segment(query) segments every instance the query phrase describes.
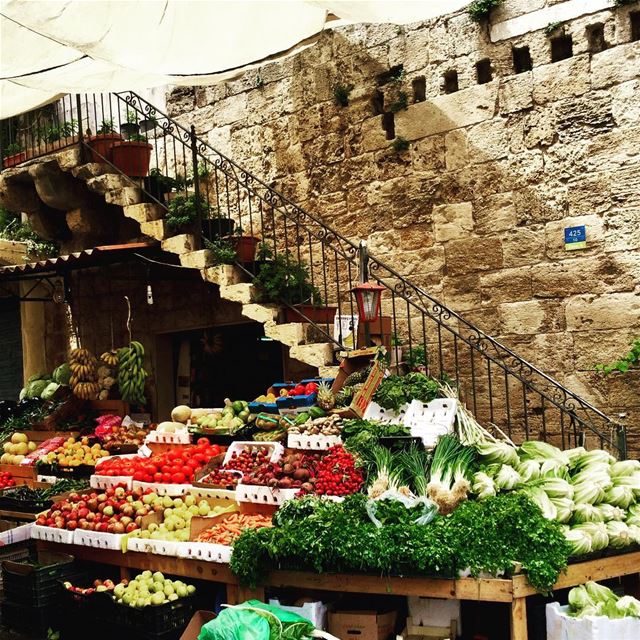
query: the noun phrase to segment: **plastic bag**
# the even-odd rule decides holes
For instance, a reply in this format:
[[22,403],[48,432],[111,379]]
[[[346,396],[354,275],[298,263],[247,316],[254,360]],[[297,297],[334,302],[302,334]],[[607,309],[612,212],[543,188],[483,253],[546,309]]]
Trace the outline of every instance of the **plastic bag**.
[[366,510],[371,521],[380,529],[383,525],[376,516],[378,503],[383,500],[393,500],[402,503],[408,510],[422,505],[422,509],[419,516],[414,521],[415,524],[424,525],[429,524],[436,516],[438,512],[438,506],[432,501],[425,497],[417,497],[411,493],[408,495],[392,490],[387,490],[375,499],[367,501]]
[[311,622],[297,614],[285,611],[277,607],[268,605],[256,600],[251,600],[239,605],[223,609],[215,619],[207,623],[202,628],[197,640],[305,640],[313,635],[315,627]]

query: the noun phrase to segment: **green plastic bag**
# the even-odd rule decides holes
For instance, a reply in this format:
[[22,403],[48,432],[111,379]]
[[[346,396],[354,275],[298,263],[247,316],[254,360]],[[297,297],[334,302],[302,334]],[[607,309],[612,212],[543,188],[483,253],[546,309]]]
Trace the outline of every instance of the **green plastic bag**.
[[197,640],[305,640],[311,637],[315,629],[314,625],[308,620],[298,615],[264,603],[256,600],[250,600],[242,604],[224,609],[215,619],[207,623],[202,628]]

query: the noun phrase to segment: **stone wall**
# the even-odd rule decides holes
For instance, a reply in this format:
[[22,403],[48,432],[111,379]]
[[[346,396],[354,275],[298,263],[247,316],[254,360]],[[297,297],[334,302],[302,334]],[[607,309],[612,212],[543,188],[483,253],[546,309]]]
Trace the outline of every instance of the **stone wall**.
[[[635,451],[640,443],[640,376],[637,372],[602,380],[593,371],[594,364],[618,357],[640,330],[640,42],[633,42],[640,3],[616,9],[601,2],[586,3],[508,0],[492,17],[492,26],[472,24],[464,12],[417,25],[357,25],[326,31],[315,46],[294,57],[250,71],[233,81],[209,87],[175,89],[166,97],[169,113],[185,124],[195,123],[199,136],[352,238],[367,238],[372,252],[461,314],[609,414],[625,413]],[[587,249],[569,252],[564,249],[564,227],[586,225]],[[528,47],[533,69],[515,74],[513,50]],[[337,86],[350,87],[348,106],[338,106],[333,96]],[[570,18],[549,36],[543,28],[555,15]],[[408,141],[408,150],[396,152],[392,146],[395,137]],[[571,37],[571,57],[554,62],[567,43]]]

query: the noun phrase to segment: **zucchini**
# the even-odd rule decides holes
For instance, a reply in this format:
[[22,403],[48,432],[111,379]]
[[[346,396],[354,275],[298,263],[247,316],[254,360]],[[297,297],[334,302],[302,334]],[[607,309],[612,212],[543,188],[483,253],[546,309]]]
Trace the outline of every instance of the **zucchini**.
[[312,406],[309,410],[310,415],[313,419],[325,417],[326,416],[326,412],[324,410],[317,406]]

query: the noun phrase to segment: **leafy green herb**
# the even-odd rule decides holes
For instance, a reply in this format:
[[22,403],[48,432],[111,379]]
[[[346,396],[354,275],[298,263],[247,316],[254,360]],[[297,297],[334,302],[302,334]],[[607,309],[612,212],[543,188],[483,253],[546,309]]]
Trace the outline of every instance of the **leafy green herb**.
[[394,139],[391,145],[392,149],[397,153],[401,153],[408,150],[410,146],[410,142],[403,137],[399,136]]
[[416,372],[403,376],[393,375],[384,379],[378,388],[374,396],[374,401],[384,408],[398,411],[402,405],[407,403],[414,399],[424,402],[428,402],[434,399],[440,395],[440,386],[438,381],[421,373]]
[[504,0],[475,0],[469,4],[467,8],[467,12],[472,21],[476,22],[480,22],[488,18],[492,9],[502,4]]
[[540,509],[522,493],[510,492],[478,502],[465,502],[450,516],[438,516],[428,525],[413,525],[414,514],[390,501],[382,501],[375,514],[385,524],[378,529],[366,514],[366,497],[362,495],[349,496],[339,504],[312,497],[286,503],[275,515],[273,529],[246,530],[235,543],[230,567],[242,583],[254,586],[262,581],[269,570],[277,568],[329,572],[363,572],[387,575],[429,575],[453,577],[461,570],[469,568],[474,577],[485,571],[493,574],[513,572],[515,562],[521,563],[532,585],[543,593],[550,590],[567,563],[569,549],[559,524],[544,518]]

